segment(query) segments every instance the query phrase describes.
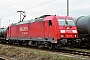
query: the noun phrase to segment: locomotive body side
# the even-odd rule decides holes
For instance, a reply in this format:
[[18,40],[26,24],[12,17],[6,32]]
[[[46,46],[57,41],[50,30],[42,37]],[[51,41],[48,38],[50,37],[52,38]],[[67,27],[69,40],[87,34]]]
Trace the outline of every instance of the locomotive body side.
[[[37,20],[33,22],[30,22],[22,24],[18,24],[12,25],[8,27],[10,29],[8,30],[7,31],[7,39],[16,40],[24,40],[37,41],[52,41],[50,42],[54,43],[54,40],[50,40],[55,38],[55,36],[54,29],[52,25],[51,27],[50,24],[53,25],[51,24],[53,23],[49,22],[48,18],[46,22],[46,20],[44,21],[45,20],[39,21]],[[50,19],[51,21],[53,17],[51,17]],[[50,26],[50,28],[48,27]]]

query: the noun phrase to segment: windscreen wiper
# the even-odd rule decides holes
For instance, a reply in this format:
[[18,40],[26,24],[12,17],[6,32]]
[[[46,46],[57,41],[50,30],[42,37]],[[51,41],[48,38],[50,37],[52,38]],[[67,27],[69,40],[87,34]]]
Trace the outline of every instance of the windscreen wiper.
[[65,18],[65,24],[68,25],[68,22]]

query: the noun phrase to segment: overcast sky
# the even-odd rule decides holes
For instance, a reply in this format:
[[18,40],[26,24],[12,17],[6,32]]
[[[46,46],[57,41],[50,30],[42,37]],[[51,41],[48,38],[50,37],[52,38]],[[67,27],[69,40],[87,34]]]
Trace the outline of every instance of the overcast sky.
[[[47,14],[58,15],[59,15],[63,16],[61,15],[65,16],[66,14],[66,4],[67,0],[0,0],[0,16],[1,22],[0,26],[3,27],[3,26],[7,26],[12,23],[16,23],[16,22],[20,21],[20,15],[19,17],[20,14],[16,12],[20,10],[21,10],[26,12],[26,16],[25,20],[35,19],[34,18],[36,17]],[[86,15],[90,15],[90,0],[69,0],[69,7],[70,5],[69,10],[70,11],[69,14],[70,16],[75,17]]]

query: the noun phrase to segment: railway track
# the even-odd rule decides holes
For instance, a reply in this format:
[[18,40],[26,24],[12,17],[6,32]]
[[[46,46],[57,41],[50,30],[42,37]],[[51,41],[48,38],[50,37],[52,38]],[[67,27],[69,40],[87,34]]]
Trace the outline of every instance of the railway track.
[[7,60],[5,58],[1,57],[0,56],[0,60]]
[[12,60],[4,56],[3,58],[1,55],[0,60]]
[[76,50],[72,49],[61,49],[56,51],[59,51],[57,52],[67,53],[71,54],[84,56],[89,57],[90,57],[90,52],[88,51],[80,51],[81,49],[80,50],[74,49]]

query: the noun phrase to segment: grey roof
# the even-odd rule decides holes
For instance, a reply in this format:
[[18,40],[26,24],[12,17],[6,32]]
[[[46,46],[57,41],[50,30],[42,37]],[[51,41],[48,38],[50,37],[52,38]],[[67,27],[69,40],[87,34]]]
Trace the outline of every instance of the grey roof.
[[23,21],[17,23],[13,23],[10,25],[16,25],[29,23],[41,21],[43,21],[45,17],[49,16],[53,16],[51,15],[44,15],[39,17],[38,17],[34,19]]

